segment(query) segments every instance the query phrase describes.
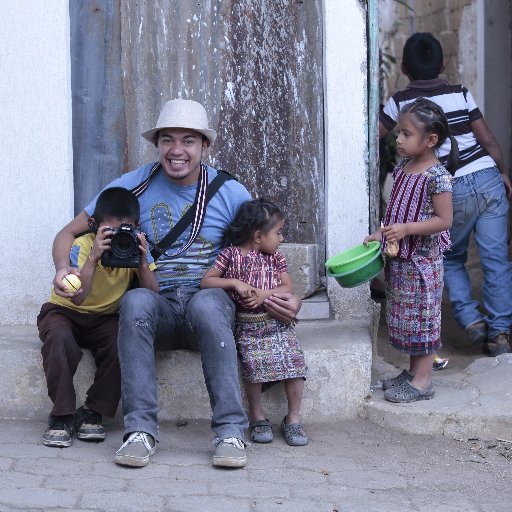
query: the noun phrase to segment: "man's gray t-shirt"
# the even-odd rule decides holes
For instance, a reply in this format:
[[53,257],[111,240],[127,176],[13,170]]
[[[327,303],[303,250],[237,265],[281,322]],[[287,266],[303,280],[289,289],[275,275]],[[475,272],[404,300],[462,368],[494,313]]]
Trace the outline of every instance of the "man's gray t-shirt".
[[[161,292],[183,286],[197,286],[206,270],[211,266],[220,250],[224,231],[232,221],[242,203],[252,198],[243,185],[235,180],[227,180],[213,197],[207,205],[204,223],[199,234],[187,251],[174,258],[162,254],[157,261],[157,275]],[[138,198],[140,205],[140,227],[146,234],[149,241],[155,244],[159,243],[194,202],[197,185],[183,186],[174,185],[161,169],[151,180],[149,186]],[[117,187],[132,189],[145,180],[149,175],[154,163],[150,163],[123,175],[104,188]],[[190,225],[166,252],[169,256],[176,253],[187,243],[190,232]],[[93,215],[97,197],[83,209],[89,215]],[[214,168],[207,166],[209,184],[218,173]]]

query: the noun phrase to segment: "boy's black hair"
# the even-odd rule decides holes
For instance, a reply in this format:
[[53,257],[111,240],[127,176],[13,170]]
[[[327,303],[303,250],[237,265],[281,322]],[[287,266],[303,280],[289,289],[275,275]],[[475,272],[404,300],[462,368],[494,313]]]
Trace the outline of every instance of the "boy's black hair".
[[416,33],[407,39],[403,49],[402,63],[408,76],[413,80],[430,80],[438,77],[441,71],[443,64],[443,51],[440,42],[430,33],[425,32],[421,33]]
[[285,217],[277,205],[263,198],[243,202],[230,226],[226,230],[224,236],[224,246],[235,245],[242,245],[250,240],[256,231],[261,230],[263,234],[267,233],[280,221]]
[[92,217],[97,225],[101,224],[105,218],[110,217],[118,219],[129,219],[134,221],[138,225],[140,214],[140,206],[137,198],[130,190],[120,187],[113,187],[105,190],[100,194],[97,200],[94,212]]
[[424,125],[426,133],[434,133],[439,137],[435,149],[439,148],[449,137],[451,145],[451,149],[447,157],[446,169],[453,175],[459,164],[459,154],[458,145],[456,140],[451,133],[446,116],[442,108],[431,100],[421,97],[419,97],[412,102],[405,105],[400,111],[400,115],[408,113],[414,115],[418,122]]

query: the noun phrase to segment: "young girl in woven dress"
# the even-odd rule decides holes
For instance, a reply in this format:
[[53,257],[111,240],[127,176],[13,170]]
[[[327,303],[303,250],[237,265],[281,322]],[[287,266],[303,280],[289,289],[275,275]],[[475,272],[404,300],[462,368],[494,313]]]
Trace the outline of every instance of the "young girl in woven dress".
[[293,446],[307,445],[308,439],[299,417],[307,367],[305,363],[304,354],[299,344],[292,324],[286,324],[270,316],[265,310],[264,301],[275,292],[292,292],[292,282],[287,272],[286,259],[277,249],[284,239],[282,233],[284,222],[283,214],[275,204],[263,199],[256,199],[242,204],[234,220],[225,233],[226,248],[219,254],[214,264],[205,274],[200,284],[201,288],[219,287],[229,292],[237,307],[235,337],[242,364],[242,371],[249,408],[251,441],[259,443],[267,443],[273,440],[272,424],[264,415],[261,404],[262,384],[284,381],[288,404],[288,412],[281,424],[281,431],[287,443]]
[[449,229],[452,223],[452,177],[440,163],[435,152],[449,137],[451,144],[451,150],[446,168],[453,174],[458,160],[458,146],[450,131],[446,117],[441,108],[428,99],[419,98],[402,108],[398,119],[399,133],[396,140],[398,153],[402,158],[394,169],[394,183],[386,212],[384,225],[364,240],[365,244],[373,240],[381,241],[386,261],[386,309],[390,343],[395,348],[410,355],[409,371],[403,370],[396,378],[383,380],[384,397],[391,402],[410,402],[433,398],[434,391],[431,379],[435,354],[440,347],[441,305],[443,282],[443,252],[450,248]]

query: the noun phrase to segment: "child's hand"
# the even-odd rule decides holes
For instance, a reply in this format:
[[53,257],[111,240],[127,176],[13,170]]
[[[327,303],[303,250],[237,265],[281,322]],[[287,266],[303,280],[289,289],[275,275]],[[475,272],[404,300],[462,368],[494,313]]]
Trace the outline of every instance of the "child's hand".
[[253,287],[246,283],[237,280],[236,284],[234,286],[234,291],[243,299],[249,299],[256,290]]
[[141,232],[137,233],[137,235],[139,242],[139,249],[141,253],[140,258],[139,268],[148,266],[147,261],[148,245],[145,233]]
[[253,289],[252,295],[244,301],[244,306],[249,309],[254,309],[263,304],[265,299],[269,296],[264,294],[264,290],[257,289]]
[[409,234],[408,231],[408,225],[405,223],[396,223],[383,227],[382,231],[388,242],[397,242],[402,239]]
[[378,230],[371,234],[366,237],[363,242],[364,245],[367,246],[369,242],[374,241],[381,241],[381,229],[378,229]]
[[112,232],[113,234],[112,228],[106,225],[99,225],[97,233],[94,242],[93,246],[90,252],[90,259],[95,262],[99,261],[104,251],[110,249],[111,244]]
[[71,267],[65,267],[56,271],[53,283],[54,290],[56,294],[63,297],[70,298],[82,294],[82,289],[75,292],[70,292],[63,284],[63,279],[66,275],[71,274],[76,274],[80,279],[81,275],[77,268]]

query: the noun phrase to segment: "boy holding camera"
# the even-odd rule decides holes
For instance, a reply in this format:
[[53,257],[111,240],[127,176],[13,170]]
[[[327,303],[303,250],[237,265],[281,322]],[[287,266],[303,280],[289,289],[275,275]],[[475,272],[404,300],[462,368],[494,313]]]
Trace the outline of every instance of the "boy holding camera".
[[[102,425],[102,415],[114,417],[120,398],[120,371],[117,350],[118,308],[121,297],[129,288],[136,274],[141,288],[147,288],[158,293],[159,289],[154,270],[156,266],[149,252],[144,234],[135,229],[139,221],[140,209],[138,200],[131,191],[116,186],[100,193],[93,216],[88,221],[92,232],[77,237],[70,251],[70,263],[81,280],[81,289],[76,295],[72,289],[67,297],[57,295],[53,289],[49,301],[43,305],[37,319],[40,339],[43,343],[42,350],[43,364],[49,396],[54,405],[49,417],[48,427],[41,440],[45,446],[70,447],[75,430],[79,439],[91,441],[101,441],[105,439],[105,431]],[[82,356],[82,348],[91,349],[97,367],[94,382],[88,390],[85,402],[77,411],[73,378]]]

